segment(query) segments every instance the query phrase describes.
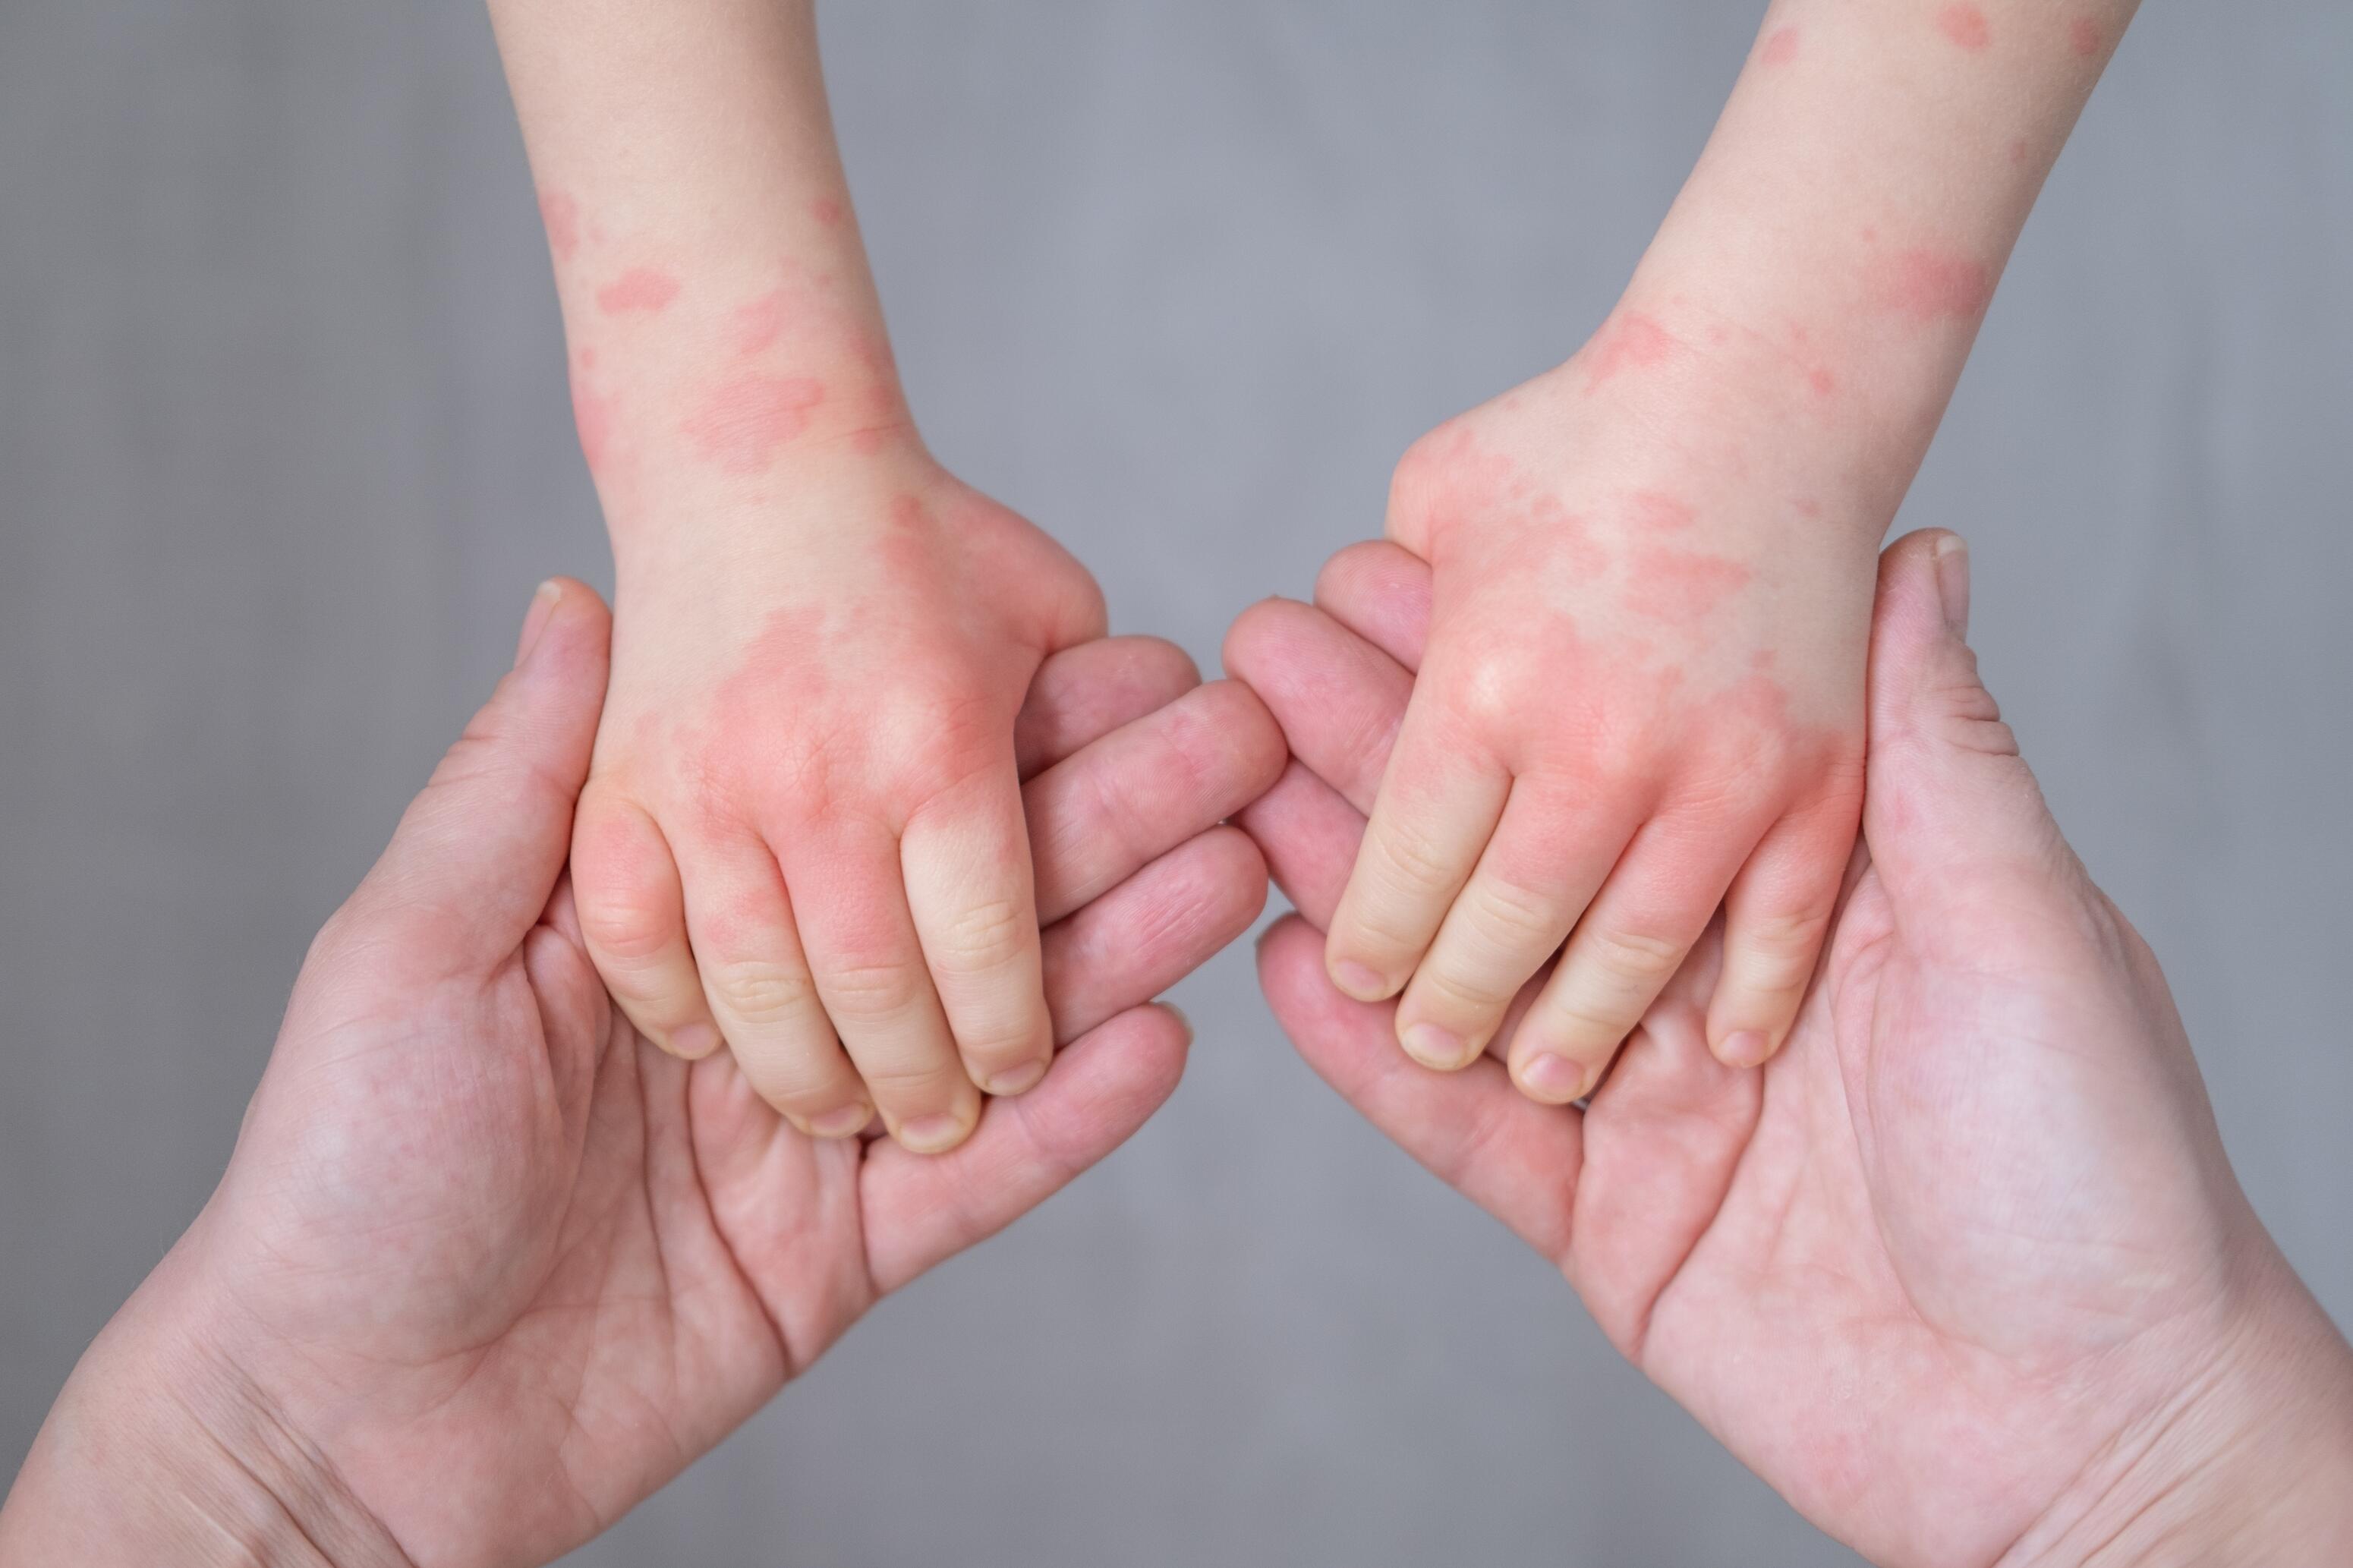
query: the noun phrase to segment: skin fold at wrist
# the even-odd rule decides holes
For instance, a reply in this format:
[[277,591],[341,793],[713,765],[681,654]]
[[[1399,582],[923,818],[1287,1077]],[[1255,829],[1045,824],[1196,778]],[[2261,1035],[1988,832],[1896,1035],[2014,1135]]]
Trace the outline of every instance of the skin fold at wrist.
[[2353,1471],[2353,1351],[2259,1230],[2261,1256],[2247,1269],[2261,1279],[2256,1304],[2203,1355],[2189,1348],[2174,1358],[2179,1374],[2166,1396],[2128,1425],[2001,1560],[2001,1568],[2197,1568],[2214,1563],[2288,1568],[2353,1560],[2353,1499],[2344,1481]]
[[398,1544],[343,1484],[331,1461],[287,1420],[213,1326],[227,1320],[181,1288],[204,1277],[185,1238],[87,1351],[44,1424],[0,1517],[0,1561],[98,1568],[155,1564],[311,1568],[412,1568]]

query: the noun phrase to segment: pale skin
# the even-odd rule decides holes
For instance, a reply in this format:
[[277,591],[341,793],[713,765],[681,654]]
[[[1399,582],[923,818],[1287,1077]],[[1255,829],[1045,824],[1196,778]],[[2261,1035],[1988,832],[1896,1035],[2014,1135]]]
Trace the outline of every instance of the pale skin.
[[1862,670],[1875,551],[1930,441],[2031,202],[2134,8],[2128,0],[1777,0],[1705,153],[1609,321],[1566,365],[1433,431],[1398,468],[1387,535],[1432,564],[1436,596],[1427,664],[1329,935],[1327,967],[1339,989],[1366,1002],[1396,998],[1400,1044],[1423,1065],[1451,1070],[1481,1059],[1525,983],[1567,947],[1511,1047],[1513,1078],[1532,1099],[1564,1104],[1587,1095],[1720,909],[1727,919],[1722,977],[1707,1012],[1707,1044],[1727,1064],[1755,1067],[1781,1047],[1816,963],[1862,805]]
[[[1363,1000],[1398,998],[1400,1044],[1425,1065],[1456,1068],[1482,1055],[1522,984],[1567,944],[1512,1062],[1523,1091],[1556,1104],[1584,1096],[1719,908],[1730,923],[1708,1040],[1725,1062],[1754,1067],[1780,1047],[1813,966],[1861,804],[1862,658],[1873,552],[1922,458],[2038,187],[2133,11],[2131,0],[1777,0],[1709,148],[1609,321],[1562,368],[1433,432],[1398,467],[1388,531],[1438,572],[1431,663],[1328,943],[1335,983]],[[729,1045],[773,1105],[818,1135],[852,1135],[873,1110],[912,1149],[946,1149],[969,1133],[983,1093],[1019,1093],[1043,1068],[1042,1013],[1004,726],[1038,658],[1101,629],[1093,586],[1035,530],[958,488],[925,457],[900,394],[828,125],[810,0],[697,0],[662,7],[492,0],[558,265],[583,435],[615,534],[621,633],[612,707],[576,853],[584,916],[601,973],[649,1036],[690,1058]]]
[[1873,1561],[1897,1568],[1981,1568],[1982,1564],[2305,1565],[2353,1559],[2353,1354],[2255,1218],[2228,1166],[2179,1016],[2150,952],[2065,846],[1967,647],[1968,558],[1952,535],[1917,534],[1887,552],[1869,654],[1869,802],[1816,980],[1783,1050],[1761,1071],[1726,1067],[1708,1048],[1706,1016],[1725,961],[1719,925],[1659,998],[1587,1109],[1534,1103],[1513,1085],[1511,1032],[1535,1016],[1542,981],[1522,991],[1502,1037],[1465,1070],[1432,1072],[1394,1050],[1395,1005],[1357,1003],[1330,984],[1315,923],[1332,919],[1435,632],[1433,573],[1393,544],[1357,546],[1331,563],[1313,606],[1271,602],[1248,614],[1228,639],[1228,665],[1268,699],[1299,761],[1244,819],[1299,910],[1262,940],[1260,973],[1270,1000],[1306,1061],[1386,1133],[1556,1263],[1617,1346],[1805,1516]]
[[[1185,1032],[1141,998],[1252,920],[1267,866],[1231,828],[1201,828],[1282,763],[1271,718],[1151,644],[1103,643],[1050,662],[1023,712],[1020,750],[1044,887],[1089,902],[1045,941],[1057,1029],[1076,1038],[1032,1095],[992,1105],[967,1147],[939,1160],[804,1137],[761,1103],[725,1056],[683,1065],[637,1036],[596,988],[560,873],[604,675],[603,614],[575,584],[532,616],[519,668],[433,780],[364,888],[320,936],[222,1188],[75,1372],[0,1513],[0,1563],[87,1564],[535,1564],[586,1539],[719,1438],[886,1291],[1026,1209],[1125,1136],[1175,1086]],[[1704,945],[1651,1014],[1588,1112],[1530,1103],[1494,1056],[1457,1075],[1430,1072],[1393,1050],[1391,1013],[1331,989],[1314,929],[1294,916],[1263,942],[1261,978],[1307,1059],[1378,1125],[1560,1265],[1616,1342],[1799,1509],[1882,1563],[2312,1565],[2353,1555],[2353,1358],[2245,1207],[2155,963],[2059,838],[1965,647],[1966,568],[1947,536],[1920,536],[1888,555],[1871,676],[1872,803],[1824,973],[1784,1052],[1761,1073],[1727,1068],[1706,1051],[1701,1018],[1720,953]],[[1299,759],[1244,816],[1302,910],[1329,918],[1428,641],[1430,571],[1398,548],[1374,544],[1336,559],[1314,608],[1271,604],[1244,617],[1229,648],[1287,721]],[[1207,753],[1172,793],[1208,700],[1264,746]]]
[[952,1155],[921,1158],[888,1141],[811,1140],[766,1105],[726,1053],[689,1064],[657,1049],[610,1003],[589,960],[564,868],[607,679],[607,617],[590,589],[568,583],[533,609],[518,665],[411,808],[380,863],[315,942],[227,1171],[200,1217],[92,1347],[59,1397],[0,1514],[0,1563],[31,1564],[387,1564],[464,1568],[543,1563],[593,1537],[752,1415],[882,1297],[1018,1217],[1123,1142],[1175,1089],[1188,1046],[1183,1021],[1149,999],[1249,928],[1265,900],[1265,866],[1246,837],[1219,821],[1268,786],[1283,763],[1279,732],[1254,697],[1229,681],[1203,687],[1179,650],[1147,639],[1105,639],[1049,660],[1017,719],[1017,770],[1037,853],[1044,994],[1059,1053],[1045,1080],[1020,1100],[995,1102]]
[[495,0],[491,7],[524,129],[555,261],[582,438],[608,518],[618,574],[612,689],[579,816],[573,864],[587,950],[623,1011],[649,1039],[690,1060],[727,1047],[764,1100],[812,1136],[855,1139],[877,1118],[909,1150],[941,1153],[973,1135],[987,1095],[1017,1096],[1040,1081],[1052,1057],[1035,881],[1015,752],[1015,716],[1041,662],[1103,632],[1103,599],[1088,574],[1044,533],[948,477],[923,447],[902,398],[827,118],[809,0],[694,0],[676,5]]

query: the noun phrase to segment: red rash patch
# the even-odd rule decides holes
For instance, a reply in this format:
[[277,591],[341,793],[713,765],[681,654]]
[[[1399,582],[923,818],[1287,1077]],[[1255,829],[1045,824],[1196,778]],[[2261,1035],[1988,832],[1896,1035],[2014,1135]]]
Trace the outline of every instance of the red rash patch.
[[659,313],[679,295],[681,285],[676,278],[655,268],[632,268],[596,294],[597,306],[608,315],[634,312]]
[[587,386],[583,378],[574,377],[572,388],[575,426],[583,455],[592,474],[602,472],[609,452],[613,418],[611,401]]
[[773,345],[783,332],[786,315],[785,290],[777,289],[740,308],[735,313],[733,324],[733,348],[738,354],[747,357],[758,354]]
[[1631,513],[1638,526],[1649,531],[1665,532],[1681,531],[1691,526],[1695,520],[1695,511],[1690,505],[1661,492],[1646,490],[1635,493],[1631,500]]
[[2070,43],[2075,57],[2087,58],[2098,56],[2105,41],[2098,24],[2087,18],[2075,18],[2070,25]]
[[1983,313],[1990,300],[1994,281],[1989,268],[1972,259],[1915,247],[1900,253],[1874,268],[1873,291],[1882,306],[1919,322],[1970,320]]
[[1777,68],[1789,64],[1798,57],[1799,38],[1799,31],[1794,26],[1784,26],[1775,30],[1765,38],[1759,49],[1759,60],[1765,66]]
[[1690,625],[1705,619],[1751,580],[1753,574],[1747,566],[1711,554],[1651,546],[1637,551],[1630,566],[1625,603],[1637,612],[1668,623]]
[[1608,324],[1595,342],[1588,389],[1598,389],[1626,369],[1653,369],[1670,358],[1680,345],[1655,320],[1639,313],[1628,313]]
[[548,191],[540,197],[539,208],[552,253],[558,261],[569,261],[577,252],[580,242],[580,216],[576,201],[562,191]]
[[1819,397],[1826,400],[1834,396],[1838,389],[1838,379],[1833,372],[1826,368],[1818,367],[1809,374],[1808,384],[1812,392]]
[[811,203],[810,213],[817,223],[828,229],[839,228],[847,215],[841,203],[830,197],[821,197]]
[[824,386],[814,379],[749,376],[735,377],[714,387],[681,427],[700,455],[724,472],[744,477],[766,472],[781,450],[807,428],[813,412],[825,399]]
[[1966,0],[1960,0],[1939,10],[1936,17],[1936,27],[1957,47],[1972,53],[1982,52],[1992,43],[1992,28],[1982,9]]

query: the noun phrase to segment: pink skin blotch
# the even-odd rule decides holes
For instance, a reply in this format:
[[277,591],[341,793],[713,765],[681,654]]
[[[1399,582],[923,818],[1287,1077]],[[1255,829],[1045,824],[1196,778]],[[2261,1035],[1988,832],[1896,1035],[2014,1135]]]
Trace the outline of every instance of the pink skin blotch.
[[1785,66],[1795,60],[1799,51],[1799,37],[1798,28],[1793,26],[1782,26],[1767,35],[1759,49],[1759,62],[1767,67],[1777,68]]
[[1687,626],[1705,620],[1753,578],[1747,566],[1708,553],[1651,546],[1637,551],[1630,566],[1624,602],[1637,612],[1667,623]]
[[839,228],[847,215],[843,204],[832,197],[821,197],[812,202],[810,209],[811,216],[820,226],[829,229]]
[[2101,28],[2091,19],[2079,17],[2071,22],[2069,32],[2072,49],[2076,57],[2085,58],[2095,57],[2103,50],[2105,40]]
[[732,322],[733,347],[739,355],[747,357],[758,354],[773,345],[782,334],[786,323],[786,307],[784,289],[777,289],[738,309]]
[[1685,502],[1658,491],[1646,490],[1634,493],[1631,499],[1631,513],[1638,526],[1646,531],[1662,532],[1677,531],[1689,528],[1695,520],[1695,510]]
[[1626,313],[1607,325],[1593,346],[1588,390],[1597,389],[1625,371],[1654,368],[1668,360],[1679,346],[1677,341],[1654,320],[1641,313]]
[[1808,374],[1808,386],[1818,398],[1828,400],[1835,396],[1839,384],[1836,374],[1828,368],[1817,367]]
[[577,436],[584,457],[592,474],[603,472],[609,453],[613,420],[612,401],[591,389],[583,379],[575,376],[573,380],[573,403]]
[[539,208],[552,253],[559,262],[569,261],[577,252],[580,243],[580,216],[577,202],[565,192],[550,190],[540,196]]
[[1905,250],[1873,267],[1873,290],[1881,306],[1920,323],[1971,320],[1982,314],[1989,302],[1994,282],[1989,268],[1972,259],[1921,247]]
[[1968,0],[1960,0],[1937,11],[1935,20],[1938,30],[1957,47],[1972,53],[1984,52],[1993,41],[1991,26],[1984,12]]
[[625,272],[619,279],[599,290],[596,298],[599,307],[607,316],[632,312],[659,313],[679,295],[681,288],[678,279],[656,268],[637,268]]
[[747,375],[730,379],[711,389],[681,427],[699,455],[724,472],[741,477],[767,471],[782,449],[805,431],[826,394],[820,383],[811,379]]

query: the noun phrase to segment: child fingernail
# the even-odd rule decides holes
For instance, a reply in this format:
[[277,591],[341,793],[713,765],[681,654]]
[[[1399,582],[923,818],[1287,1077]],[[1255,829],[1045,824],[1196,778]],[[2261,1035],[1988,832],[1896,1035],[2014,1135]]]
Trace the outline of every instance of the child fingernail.
[[897,1131],[898,1141],[911,1152],[926,1154],[944,1152],[961,1142],[965,1134],[965,1125],[960,1119],[951,1114],[943,1113],[917,1118],[901,1124]]
[[671,1035],[669,1043],[671,1053],[689,1061],[700,1060],[714,1053],[723,1042],[716,1027],[707,1023],[695,1023],[683,1026]]
[[1740,1068],[1752,1068],[1762,1065],[1770,1054],[1770,1041],[1767,1036],[1757,1031],[1749,1030],[1735,1033],[1725,1041],[1720,1051],[1720,1059],[1729,1066]]
[[1416,1024],[1402,1033],[1401,1042],[1408,1054],[1422,1066],[1440,1071],[1455,1071],[1466,1064],[1468,1054],[1461,1040],[1451,1031],[1433,1024]]
[[1039,1083],[1050,1069],[1050,1058],[1040,1058],[997,1074],[987,1079],[983,1085],[988,1094],[1000,1098],[1009,1098],[1022,1094]]
[[1552,1103],[1567,1104],[1579,1097],[1586,1074],[1581,1067],[1556,1054],[1545,1053],[1529,1059],[1519,1076],[1522,1087],[1535,1098]]
[[1332,976],[1338,989],[1358,1001],[1372,1002],[1385,999],[1389,993],[1387,978],[1365,965],[1352,961],[1341,961],[1332,967]]
[[553,578],[541,584],[533,595],[520,635],[515,660],[517,668],[526,660],[540,640],[563,594],[561,584]]
[[821,1139],[840,1140],[857,1136],[871,1121],[872,1110],[861,1102],[839,1109],[809,1121],[808,1131],[812,1136]]

